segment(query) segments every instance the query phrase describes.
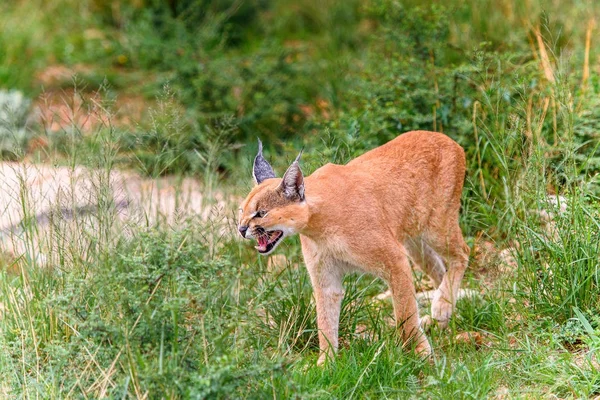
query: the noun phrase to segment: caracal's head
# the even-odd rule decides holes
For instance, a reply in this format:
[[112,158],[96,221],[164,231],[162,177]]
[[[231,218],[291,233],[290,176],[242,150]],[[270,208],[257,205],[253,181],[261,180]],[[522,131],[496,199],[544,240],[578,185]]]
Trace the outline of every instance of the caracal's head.
[[265,255],[270,254],[285,237],[299,233],[306,225],[308,218],[308,207],[305,201],[304,186],[304,178],[298,163],[300,154],[288,169],[282,178],[277,178],[271,166],[262,155],[262,144],[259,139],[258,155],[254,158],[253,175],[256,185],[242,203],[239,212],[239,222],[238,229],[243,238],[254,239],[259,243],[256,247],[259,253]]

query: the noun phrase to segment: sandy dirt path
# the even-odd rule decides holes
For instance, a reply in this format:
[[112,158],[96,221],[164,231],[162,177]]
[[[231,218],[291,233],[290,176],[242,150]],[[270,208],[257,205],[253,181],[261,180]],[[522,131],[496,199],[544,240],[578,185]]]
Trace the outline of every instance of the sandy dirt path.
[[109,226],[109,235],[116,237],[134,234],[140,230],[160,224],[176,225],[187,219],[196,218],[201,222],[213,218],[224,220],[228,217],[228,208],[220,195],[206,202],[201,183],[191,178],[168,178],[148,179],[131,172],[94,170],[82,167],[55,167],[47,165],[25,163],[3,162],[0,166],[0,251],[13,257],[27,256],[43,263],[48,262],[48,257],[64,249],[66,245],[85,248],[91,240],[100,235],[99,230]]

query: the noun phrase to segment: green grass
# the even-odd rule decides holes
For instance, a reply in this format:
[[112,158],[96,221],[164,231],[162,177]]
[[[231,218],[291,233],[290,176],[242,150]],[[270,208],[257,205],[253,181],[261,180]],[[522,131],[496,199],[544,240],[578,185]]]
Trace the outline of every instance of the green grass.
[[[41,93],[64,93],[67,103],[83,98],[81,111],[103,122],[89,129],[75,120],[54,131],[33,118],[2,125],[2,158],[94,167],[98,172],[100,198],[110,200],[106,179],[112,169],[133,169],[145,176],[194,177],[202,182],[206,204],[212,207],[208,217],[192,216],[174,225],[161,224],[118,230],[109,200],[77,230],[85,251],[69,241],[64,225],[53,224],[45,234],[57,243],[48,265],[41,267],[37,248],[30,239],[21,257],[2,257],[0,276],[0,397],[15,398],[527,398],[593,398],[599,396],[600,300],[599,117],[598,41],[590,23],[600,15],[596,3],[583,1],[450,1],[288,2],[283,0],[238,2],[187,0],[174,1],[172,10],[159,1],[121,2],[54,0],[0,4],[0,89],[21,91],[35,103]],[[327,162],[343,163],[409,129],[442,130],[466,148],[468,165],[460,224],[473,251],[464,286],[481,292],[481,298],[462,300],[448,330],[430,332],[435,357],[425,361],[402,347],[391,323],[391,304],[373,298],[386,289],[385,283],[367,276],[347,276],[340,325],[340,352],[335,362],[318,368],[315,306],[297,239],[288,239],[278,252],[286,261],[276,268],[235,236],[235,210],[248,189],[256,136],[261,136],[276,170],[281,172],[303,146],[303,169],[307,174]],[[149,104],[145,114],[131,124],[118,123],[119,99],[141,94]],[[38,75],[55,64],[82,71],[76,79],[63,78],[43,88]],[[25,239],[44,232],[28,217],[22,226]],[[32,217],[26,189],[19,199],[24,215]],[[566,205],[564,212],[549,204],[549,195],[557,194]],[[466,331],[478,339],[460,340]],[[32,151],[37,140],[47,144]],[[17,142],[15,132],[26,132]]]

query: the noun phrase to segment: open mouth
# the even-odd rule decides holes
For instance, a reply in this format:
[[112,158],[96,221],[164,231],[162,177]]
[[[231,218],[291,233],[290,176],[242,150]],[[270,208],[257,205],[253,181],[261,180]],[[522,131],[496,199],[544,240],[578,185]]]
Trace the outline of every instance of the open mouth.
[[255,248],[262,254],[266,254],[273,250],[278,243],[283,237],[283,232],[278,230],[272,231],[262,231],[256,238],[259,244]]

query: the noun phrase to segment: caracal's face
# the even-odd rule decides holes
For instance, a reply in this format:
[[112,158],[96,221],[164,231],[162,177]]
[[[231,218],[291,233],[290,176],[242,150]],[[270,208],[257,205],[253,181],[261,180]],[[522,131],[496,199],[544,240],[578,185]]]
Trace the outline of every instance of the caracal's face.
[[298,162],[299,157],[292,164],[282,178],[276,178],[273,170],[270,165],[262,156],[262,144],[259,140],[259,150],[254,162],[253,173],[256,184],[239,208],[239,220],[238,229],[240,234],[247,239],[255,239],[258,243],[256,248],[260,254],[265,255],[269,254],[282,242],[285,237],[299,233],[306,223],[308,210],[304,197],[304,181]]
[[280,187],[282,179],[274,178],[265,181],[254,188],[242,203],[239,212],[239,232],[245,239],[254,239],[259,243],[255,247],[260,254],[265,255],[269,254],[282,242],[284,238],[299,233],[302,227],[307,207],[305,201],[289,200]]

